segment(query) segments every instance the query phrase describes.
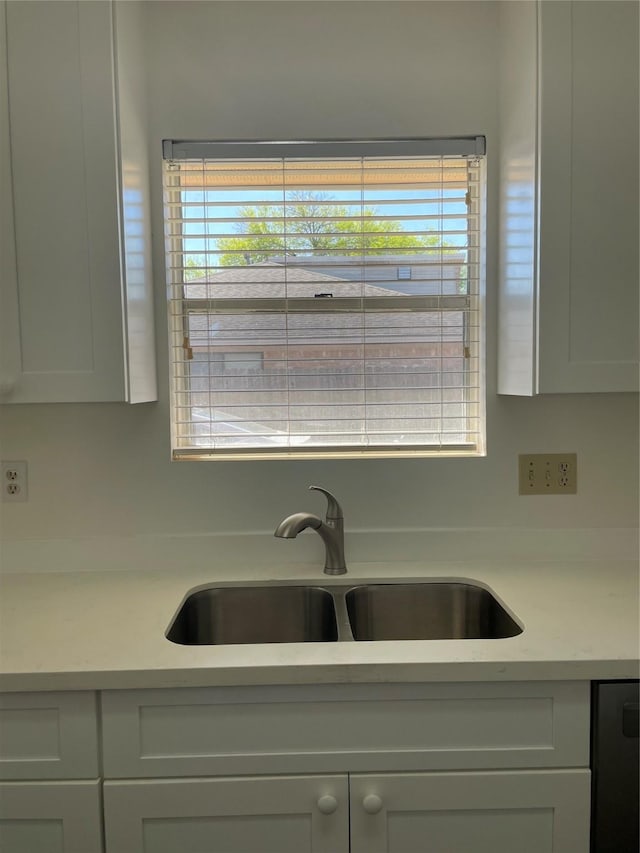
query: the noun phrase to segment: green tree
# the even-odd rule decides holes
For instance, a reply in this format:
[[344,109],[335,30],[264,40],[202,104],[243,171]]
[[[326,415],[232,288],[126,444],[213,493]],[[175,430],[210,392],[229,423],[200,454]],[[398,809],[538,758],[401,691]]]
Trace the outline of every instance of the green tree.
[[[291,194],[291,199],[284,206],[266,205],[239,208],[239,213],[243,220],[237,225],[239,236],[218,239],[218,250],[222,252],[220,263],[225,266],[261,263],[272,257],[286,254],[357,254],[365,250],[369,253],[382,253],[396,252],[410,254],[412,250],[417,253],[424,247],[441,245],[439,235],[419,236],[402,233],[402,224],[395,220],[380,219],[378,210],[370,206],[363,209],[364,225],[359,209],[356,213],[346,205],[334,203],[331,195],[319,192],[299,191]],[[286,219],[286,237],[283,233]]]
[[195,256],[191,255],[187,257],[184,274],[184,280],[188,282],[194,281],[206,277],[205,258],[203,255]]

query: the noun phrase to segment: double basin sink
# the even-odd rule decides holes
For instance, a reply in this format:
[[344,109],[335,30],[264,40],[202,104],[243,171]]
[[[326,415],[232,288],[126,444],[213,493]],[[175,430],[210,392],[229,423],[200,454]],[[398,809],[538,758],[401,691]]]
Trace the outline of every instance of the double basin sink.
[[181,645],[206,645],[438,639],[496,639],[512,637],[522,633],[521,627],[489,590],[472,582],[427,582],[363,583],[355,585],[310,585],[287,583],[270,583],[213,587],[197,590],[187,597],[166,632],[167,639]]

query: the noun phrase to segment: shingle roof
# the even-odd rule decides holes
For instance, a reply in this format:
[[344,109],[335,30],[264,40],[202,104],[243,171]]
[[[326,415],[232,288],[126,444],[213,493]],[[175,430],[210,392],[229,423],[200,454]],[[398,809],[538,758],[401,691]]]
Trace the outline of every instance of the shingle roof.
[[336,297],[359,296],[384,296],[395,295],[393,291],[380,286],[345,279],[302,267],[285,268],[278,264],[268,262],[240,268],[236,267],[222,270],[196,282],[185,284],[185,295],[186,299],[229,298],[238,298],[243,296],[258,298],[307,297],[316,293],[331,293]]

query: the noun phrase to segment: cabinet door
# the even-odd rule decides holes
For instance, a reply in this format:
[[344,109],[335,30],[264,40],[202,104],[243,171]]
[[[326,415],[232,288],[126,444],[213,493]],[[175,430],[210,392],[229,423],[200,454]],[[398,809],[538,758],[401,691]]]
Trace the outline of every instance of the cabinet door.
[[500,3],[501,47],[501,209],[498,392],[519,395],[573,392],[638,391],[638,106],[639,102],[638,3],[572,1]]
[[5,3],[0,11],[4,23],[6,11],[5,62],[7,77],[2,95],[2,183],[2,304],[2,402],[63,402],[125,399],[125,386],[115,119],[111,4],[109,2],[53,2]]
[[173,780],[148,782],[105,782],[104,789],[106,853],[245,853],[348,853],[348,793],[347,776],[263,777]]
[[0,850],[4,853],[102,853],[99,780],[90,782],[0,783]]
[[379,775],[351,776],[351,853],[516,853],[589,853],[589,817],[590,773],[584,771],[450,773]]
[[540,4],[540,227],[539,388],[540,392],[638,391],[638,106],[639,102],[638,27],[638,3],[621,2],[544,2]]

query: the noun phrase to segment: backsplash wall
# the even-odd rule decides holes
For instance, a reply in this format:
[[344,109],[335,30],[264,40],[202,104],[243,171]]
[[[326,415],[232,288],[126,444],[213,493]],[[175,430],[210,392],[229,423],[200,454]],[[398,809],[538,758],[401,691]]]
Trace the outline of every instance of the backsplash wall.
[[[409,528],[581,528],[634,527],[637,523],[637,408],[634,394],[493,399],[491,409],[489,452],[487,458],[272,462],[170,463],[166,404],[146,404],[134,407],[122,404],[28,405],[2,408],[2,457],[29,461],[29,502],[2,506],[3,535],[8,538],[59,538],[109,535],[213,533],[272,530],[285,514],[304,509],[321,512],[323,497],[306,493],[307,484],[320,483],[336,493],[344,507],[348,529]],[[517,453],[528,452],[578,451],[578,494],[574,496],[517,497]]]
[[[170,1],[143,3],[146,19],[152,197],[160,401],[152,404],[10,405],[0,407],[1,458],[29,461],[29,502],[2,507],[2,533],[4,540],[67,539],[78,537],[207,534],[272,530],[283,515],[302,509],[322,511],[322,496],[306,494],[308,483],[320,483],[335,492],[344,506],[348,530],[457,528],[540,529],[634,528],[638,521],[638,400],[635,394],[561,395],[525,399],[495,395],[496,315],[498,88],[498,3],[303,2],[195,3]],[[160,156],[161,138],[293,138],[448,135],[485,133],[488,147],[487,348],[487,457],[478,459],[433,459],[208,463],[169,462],[168,388]],[[517,453],[521,452],[572,452],[578,452],[578,495],[555,497],[517,497]]]

